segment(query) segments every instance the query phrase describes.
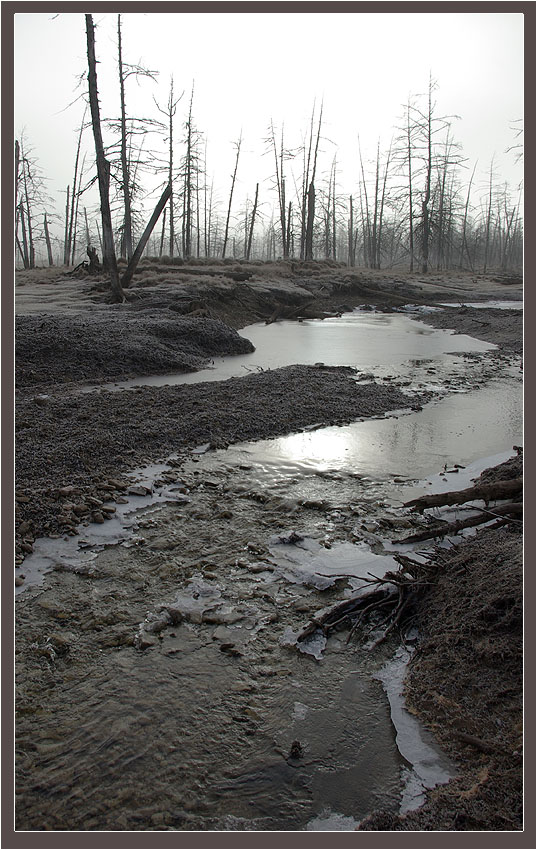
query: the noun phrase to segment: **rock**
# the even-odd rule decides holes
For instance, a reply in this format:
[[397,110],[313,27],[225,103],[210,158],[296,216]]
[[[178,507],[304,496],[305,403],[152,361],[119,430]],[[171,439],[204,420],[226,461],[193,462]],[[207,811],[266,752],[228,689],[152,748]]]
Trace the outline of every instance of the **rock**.
[[79,493],[80,489],[72,485],[67,485],[59,488],[58,493],[60,496],[65,496],[67,497]]
[[106,505],[102,505],[101,510],[102,514],[113,514],[116,512],[116,508],[114,506]]
[[103,504],[102,500],[99,499],[95,497],[90,496],[86,496],[86,503],[93,507],[100,508]]
[[133,485],[128,488],[128,494],[138,496],[145,496],[151,494],[151,489],[143,485]]
[[303,757],[304,753],[303,747],[300,741],[296,740],[292,742],[289,754],[289,759],[299,759]]
[[285,544],[289,545],[296,544],[303,541],[305,538],[294,530],[283,534],[275,535],[269,539],[272,545],[281,544]]
[[82,504],[78,504],[74,505],[73,509],[73,513],[80,517],[84,515],[89,513],[90,511],[89,507],[85,504],[80,503]]
[[143,650],[153,647],[157,645],[157,639],[150,637],[146,632],[142,632],[135,636],[134,644],[138,649]]
[[40,394],[40,395],[34,397],[33,402],[40,406],[44,406],[46,405],[50,402],[50,398],[48,395],[44,394]]
[[54,650],[56,654],[61,655],[65,654],[70,651],[70,646],[72,639],[71,635],[71,641],[68,637],[58,633],[54,633],[49,636],[47,642],[51,645]]
[[30,522],[25,520],[26,521],[21,522],[21,523],[18,529],[19,533],[23,536],[28,532],[30,531],[32,526]]
[[15,586],[20,586],[24,584],[24,578],[21,576],[16,576],[15,579]]
[[99,511],[92,511],[91,514],[91,518],[92,522],[100,524],[104,523],[104,519],[103,514]]
[[255,574],[268,571],[274,572],[274,568],[271,564],[265,563],[257,563],[255,564],[248,564],[247,567],[249,571]]
[[158,634],[167,628],[170,624],[170,619],[166,611],[162,616],[157,618],[146,624],[145,629],[147,633],[154,634]]
[[124,491],[128,489],[128,484],[118,479],[110,478],[107,482],[112,488],[117,490]]

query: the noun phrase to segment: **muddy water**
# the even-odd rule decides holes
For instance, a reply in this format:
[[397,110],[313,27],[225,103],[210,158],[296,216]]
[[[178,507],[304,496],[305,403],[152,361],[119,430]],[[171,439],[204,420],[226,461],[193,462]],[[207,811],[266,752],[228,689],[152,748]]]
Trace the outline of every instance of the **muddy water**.
[[231,451],[242,454],[243,461],[248,458],[275,471],[298,465],[306,469],[347,469],[379,480],[397,476],[420,479],[440,471],[446,464],[451,467],[456,463],[466,465],[481,457],[494,455],[522,442],[522,385],[520,376],[515,376],[509,368],[504,373],[482,387],[463,392],[456,392],[430,403],[421,411],[367,420],[342,427],[331,427],[295,434],[277,439],[235,446]]
[[154,492],[123,505],[116,524],[82,529],[78,539],[48,542],[36,581],[18,600],[17,825],[19,829],[148,830],[350,830],[373,809],[406,810],[422,801],[424,788],[446,780],[455,771],[421,729],[412,725],[399,697],[406,653],[395,640],[369,653],[376,629],[346,645],[347,632],[336,633],[326,644],[315,637],[299,652],[293,638],[313,615],[352,593],[363,583],[359,576],[393,567],[392,555],[375,534],[381,516],[399,517],[397,507],[409,491],[451,486],[443,465],[478,465],[485,453],[501,458],[521,441],[521,385],[516,369],[490,372],[481,363],[450,356],[454,336],[435,353],[425,347],[418,358],[402,352],[397,366],[383,360],[386,374],[413,374],[412,383],[453,381],[451,393],[414,413],[234,447],[143,471]]
[[375,369],[378,374],[389,374],[396,376],[412,374],[428,360],[428,367],[444,364],[448,352],[482,352],[493,350],[496,346],[461,334],[454,334],[450,331],[434,329],[404,314],[387,314],[356,310],[341,317],[299,322],[283,321],[269,325],[255,324],[242,329],[240,333],[254,344],[256,350],[250,354],[216,359],[210,368],[194,373],[137,378],[109,386],[118,389],[147,385],[156,386],[228,379],[261,369],[273,369],[292,364],[312,364],[323,362],[328,365],[348,365],[363,370]]
[[[130,537],[109,546],[95,546],[89,570],[64,554],[43,586],[23,595],[18,602],[19,640],[18,803],[19,829],[141,829],[292,830],[351,829],[374,807],[394,810],[420,800],[424,785],[443,781],[454,772],[434,747],[418,742],[416,761],[398,750],[392,702],[386,698],[381,679],[397,644],[369,653],[366,645],[377,633],[348,646],[343,632],[319,647],[314,639],[299,652],[291,639],[315,613],[356,590],[362,575],[395,566],[390,555],[374,555],[366,544],[342,542],[367,509],[369,485],[350,476],[320,477],[309,485],[310,494],[324,497],[307,505],[287,498],[284,487],[253,487],[250,471],[225,463],[222,451],[219,466],[213,457],[194,459],[176,473],[178,485],[187,489],[189,502],[142,506],[129,515]],[[353,490],[359,512],[341,516],[322,499],[336,504],[342,483]],[[132,499],[131,511],[144,500]],[[337,577],[351,571],[351,579]]]

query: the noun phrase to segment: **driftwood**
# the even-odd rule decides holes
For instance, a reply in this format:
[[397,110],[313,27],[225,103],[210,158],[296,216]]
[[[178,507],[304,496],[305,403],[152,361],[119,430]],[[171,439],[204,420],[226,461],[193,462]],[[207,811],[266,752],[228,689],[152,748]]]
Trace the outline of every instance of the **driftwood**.
[[297,643],[303,640],[319,629],[325,634],[344,622],[347,618],[363,609],[367,610],[382,604],[390,597],[393,599],[397,597],[397,592],[395,588],[383,587],[366,594],[351,598],[339,603],[319,617],[313,617],[297,637]]
[[517,502],[506,505],[497,507],[492,511],[482,511],[480,516],[473,516],[466,519],[434,525],[421,532],[408,536],[400,540],[392,540],[392,543],[409,543],[418,542],[457,533],[461,530],[490,522],[493,517],[520,516],[523,511],[523,503]]
[[403,507],[411,507],[420,512],[428,508],[458,504],[476,500],[483,500],[487,503],[493,500],[512,498],[522,492],[523,486],[523,479],[521,477],[488,484],[478,485],[459,491],[452,491],[444,493],[426,495],[405,503]]
[[302,311],[306,310],[313,305],[313,302],[309,302],[294,308],[285,305],[281,305],[277,307],[269,318],[265,320],[265,324],[270,324],[281,320],[285,320],[294,318]]

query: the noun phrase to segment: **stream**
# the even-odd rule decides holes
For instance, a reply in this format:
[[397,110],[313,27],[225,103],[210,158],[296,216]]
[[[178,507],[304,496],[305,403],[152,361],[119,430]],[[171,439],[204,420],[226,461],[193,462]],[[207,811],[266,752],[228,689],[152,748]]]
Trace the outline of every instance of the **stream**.
[[[402,694],[404,674],[417,634],[368,652],[376,632],[347,645],[344,631],[320,642],[314,635],[298,652],[294,637],[313,614],[360,589],[366,576],[394,568],[393,545],[379,525],[383,516],[399,522],[401,503],[425,492],[464,488],[485,468],[508,458],[522,441],[522,379],[517,366],[481,357],[496,346],[423,325],[427,315],[381,314],[357,311],[342,318],[250,326],[241,332],[257,346],[253,354],[223,359],[200,373],[139,379],[99,389],[117,391],[138,385],[214,380],[299,362],[355,366],[358,381],[369,375],[436,391],[435,399],[421,410],[395,414],[212,451],[201,445],[185,463],[174,458],[136,471],[130,478],[147,486],[147,495],[131,495],[108,523],[83,527],[78,537],[39,540],[24,564],[26,583],[18,589],[19,627],[34,631],[35,651],[45,660],[34,682],[25,682],[26,704],[40,705],[23,713],[18,723],[20,823],[22,829],[294,830],[350,831],[375,808],[405,812],[423,803],[425,790],[456,775],[456,769],[417,720],[405,710]],[[52,628],[62,624],[63,643]]]

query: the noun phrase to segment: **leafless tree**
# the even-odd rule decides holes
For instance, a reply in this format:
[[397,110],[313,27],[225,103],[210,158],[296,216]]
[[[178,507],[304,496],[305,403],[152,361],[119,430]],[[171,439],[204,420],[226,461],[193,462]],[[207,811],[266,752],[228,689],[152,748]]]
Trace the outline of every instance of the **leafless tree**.
[[178,104],[183,96],[183,92],[177,99],[174,95],[174,84],[173,77],[171,77],[169,94],[166,108],[161,108],[155,99],[156,108],[166,117],[166,122],[163,126],[164,132],[166,133],[165,138],[168,144],[168,153],[166,162],[164,166],[167,173],[167,182],[172,188],[168,203],[169,253],[170,257],[174,256],[175,235],[174,193],[173,189],[175,173],[174,160],[174,121]]
[[103,265],[110,276],[111,293],[114,301],[123,301],[125,296],[119,279],[114,244],[109,194],[110,184],[110,165],[105,156],[102,136],[98,96],[96,64],[94,26],[91,14],[85,14],[87,42],[89,97],[93,132],[95,144],[97,172],[101,205],[101,213],[103,238]]
[[232,201],[235,185],[242,140],[242,131],[240,132],[238,141],[234,143],[236,149],[236,153],[234,169],[232,176],[231,186],[228,204],[222,252],[222,257],[225,258],[229,229]]

